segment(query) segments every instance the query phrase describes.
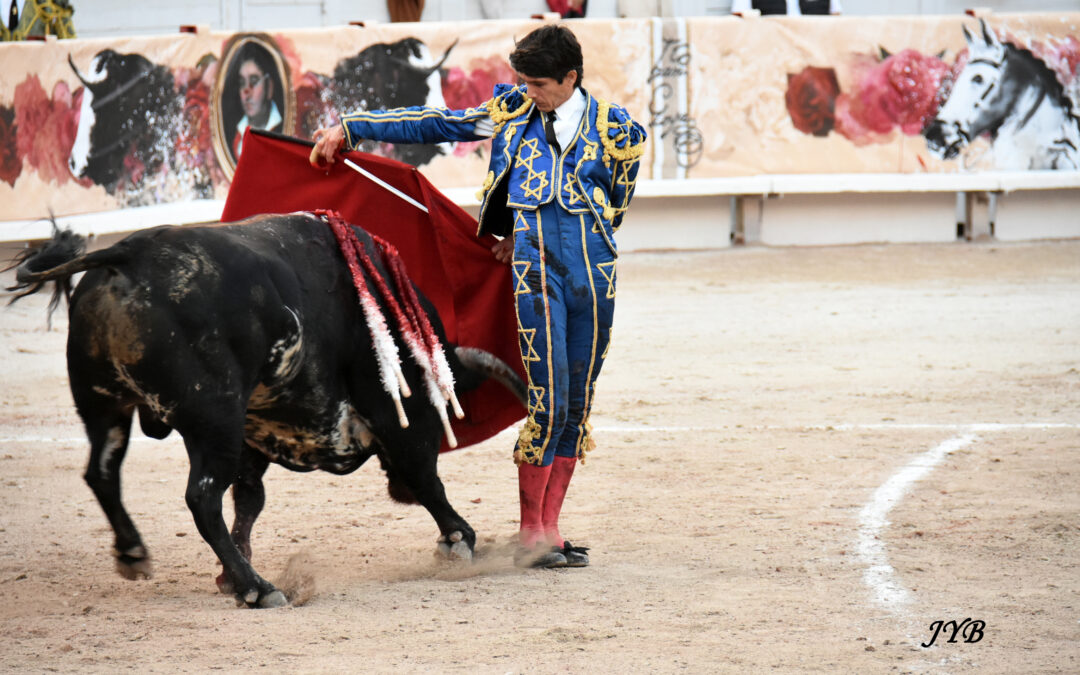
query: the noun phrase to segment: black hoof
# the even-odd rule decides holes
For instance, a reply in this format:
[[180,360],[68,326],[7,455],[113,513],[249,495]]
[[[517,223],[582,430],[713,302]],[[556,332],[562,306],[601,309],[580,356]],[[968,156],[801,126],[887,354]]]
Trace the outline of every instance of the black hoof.
[[278,589],[271,587],[271,591],[261,593],[256,589],[252,589],[242,596],[238,594],[236,597],[238,607],[244,607],[260,609],[267,608],[279,608],[289,605],[288,600],[284,594]]
[[136,580],[141,578],[148,579],[152,577],[152,564],[149,554],[143,546],[139,545],[123,551],[114,551],[117,572],[127,580]]
[[439,538],[436,554],[448,560],[458,560],[469,562],[473,561],[473,550],[461,531],[454,531],[448,536]]

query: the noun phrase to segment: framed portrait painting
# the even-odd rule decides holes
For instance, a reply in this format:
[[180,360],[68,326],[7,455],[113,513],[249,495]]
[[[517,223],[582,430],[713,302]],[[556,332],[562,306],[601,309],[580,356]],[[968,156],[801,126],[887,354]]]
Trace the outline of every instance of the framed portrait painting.
[[231,179],[241,152],[243,136],[248,126],[292,135],[295,124],[295,100],[288,66],[273,39],[266,35],[249,33],[234,35],[225,46],[214,89],[212,112],[213,118],[214,146],[219,162],[227,176]]

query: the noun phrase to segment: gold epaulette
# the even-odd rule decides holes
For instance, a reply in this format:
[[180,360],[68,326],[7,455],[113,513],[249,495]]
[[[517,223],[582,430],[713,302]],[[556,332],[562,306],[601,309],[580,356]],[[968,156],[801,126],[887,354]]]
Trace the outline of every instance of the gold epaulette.
[[521,88],[514,88],[488,101],[488,113],[494,125],[494,134],[499,133],[505,123],[526,113],[533,103]]
[[597,129],[604,148],[604,159],[605,164],[611,160],[624,161],[636,159],[645,152],[645,138],[628,114],[621,106],[611,104],[602,100],[598,100]]

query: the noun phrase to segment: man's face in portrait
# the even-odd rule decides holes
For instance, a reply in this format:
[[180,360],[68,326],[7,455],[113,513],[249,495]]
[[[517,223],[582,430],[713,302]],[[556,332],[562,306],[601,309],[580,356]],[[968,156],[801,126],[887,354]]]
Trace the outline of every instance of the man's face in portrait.
[[251,125],[260,128],[264,127],[268,119],[270,110],[270,102],[273,95],[273,82],[269,76],[261,70],[254,61],[248,60],[243,63],[239,69],[240,81],[239,95],[242,107]]

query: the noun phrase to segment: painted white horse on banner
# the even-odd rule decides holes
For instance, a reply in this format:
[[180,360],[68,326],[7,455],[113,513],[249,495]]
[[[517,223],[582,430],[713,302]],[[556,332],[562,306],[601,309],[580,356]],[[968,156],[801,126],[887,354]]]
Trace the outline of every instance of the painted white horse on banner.
[[992,159],[995,169],[1080,169],[1080,122],[1074,113],[1072,102],[1052,71],[1029,51],[1003,42],[980,19],[982,36],[975,36],[964,26],[963,31],[969,50],[968,61],[958,77],[946,102],[923,132],[929,151],[938,158],[953,159],[972,141],[985,134],[992,141]]

